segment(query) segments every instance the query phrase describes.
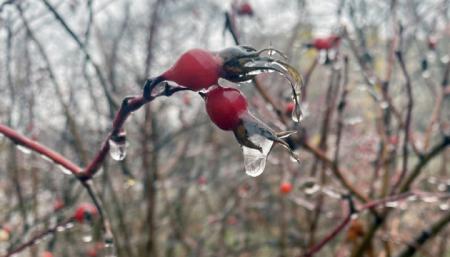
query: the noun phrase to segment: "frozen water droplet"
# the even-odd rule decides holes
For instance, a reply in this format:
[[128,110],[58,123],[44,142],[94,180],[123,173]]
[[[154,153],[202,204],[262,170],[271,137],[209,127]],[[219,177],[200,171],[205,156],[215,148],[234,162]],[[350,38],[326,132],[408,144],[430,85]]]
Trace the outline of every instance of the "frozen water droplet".
[[93,238],[92,233],[92,229],[90,224],[86,223],[81,225],[82,235],[82,241],[86,243],[87,243],[91,242]]
[[39,155],[42,159],[48,162],[53,162],[53,160],[52,160],[48,157],[44,155]]
[[337,199],[341,199],[341,195],[335,191],[330,188],[326,187],[322,189],[322,192],[326,195],[332,198]]
[[67,175],[72,175],[72,172],[63,166],[59,164],[57,164],[57,168],[63,173]]
[[[291,162],[297,163],[299,161],[291,155],[290,157],[289,157]],[[296,150],[298,151],[295,151],[294,150],[293,155],[298,156],[300,155],[300,151]]]
[[153,97],[157,97],[158,96],[163,95],[167,87],[168,86],[172,84],[173,86],[177,86],[178,85],[174,82],[163,81],[155,85],[154,86],[151,92],[151,96]]
[[316,183],[313,184],[313,185],[304,189],[304,192],[309,195],[311,195],[317,193],[320,189],[321,187]]
[[434,203],[438,201],[439,199],[438,197],[431,195],[430,196],[426,196],[422,197],[423,202],[428,203]]
[[389,107],[389,103],[386,101],[381,101],[383,102],[379,102],[381,103],[379,104],[381,109],[383,109],[383,110],[388,108]]
[[17,149],[23,153],[26,154],[31,154],[32,151],[28,148],[22,145],[17,145]]
[[63,232],[67,229],[63,226],[58,226],[56,229],[57,232]]
[[358,219],[359,216],[358,213],[355,213],[351,215],[351,220],[355,220]]
[[448,203],[441,203],[439,206],[440,210],[445,211],[449,210],[449,206],[450,207]]
[[72,222],[70,222],[65,225],[65,229],[70,230],[68,229],[72,229],[74,227],[74,223]]
[[242,145],[243,154],[244,158],[244,165],[246,174],[252,177],[256,177],[263,173],[266,163],[267,157],[271,148],[274,142],[258,134],[253,135],[249,137],[250,142],[251,141],[262,148],[262,152],[256,149],[253,149]]
[[357,116],[353,117],[352,117],[345,120],[344,123],[347,125],[353,126],[358,124],[362,122],[363,121],[361,117]]
[[444,192],[447,191],[447,185],[444,183],[440,183],[438,186],[438,191]]
[[116,257],[115,249],[114,245],[113,240],[112,238],[109,238],[105,239],[105,242],[103,252],[104,250],[103,255],[105,257]]
[[385,206],[391,208],[397,208],[399,205],[398,201],[389,201],[387,202],[386,202]]
[[126,155],[126,152],[128,145],[127,141],[125,140],[117,142],[111,139],[109,140],[110,150],[110,154],[111,158],[117,161],[121,161],[125,159]]
[[412,195],[408,197],[407,200],[411,202],[413,202],[417,200],[417,196],[416,195]]

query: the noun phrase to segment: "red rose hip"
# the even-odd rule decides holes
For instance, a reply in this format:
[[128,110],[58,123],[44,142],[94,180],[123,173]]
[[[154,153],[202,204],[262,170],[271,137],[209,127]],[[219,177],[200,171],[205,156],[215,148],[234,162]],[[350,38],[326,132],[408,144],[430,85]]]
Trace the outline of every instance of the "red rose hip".
[[334,35],[323,38],[316,38],[313,42],[313,47],[317,49],[318,50],[327,50],[332,48],[338,45],[340,40],[340,37]]
[[253,9],[251,5],[247,2],[242,4],[241,4],[238,10],[238,14],[241,15],[247,15],[252,16],[253,14]]
[[219,78],[221,66],[221,58],[210,52],[202,49],[191,49],[180,56],[180,57],[173,66],[162,74],[162,79],[173,81],[180,85],[196,91],[207,88],[212,85],[216,84]]
[[247,101],[245,97],[238,89],[232,88],[227,88],[216,86],[208,91],[205,96],[206,106],[206,110],[211,120],[220,128],[224,130],[232,130],[240,124],[241,120],[241,115],[247,112]]
[[290,114],[294,111],[295,107],[295,103],[294,102],[291,102],[287,103],[287,104],[285,108],[285,112],[286,114]]
[[288,182],[282,182],[279,189],[281,194],[287,194],[291,192],[293,187],[292,188],[292,184]]
[[97,208],[92,204],[88,203],[81,203],[76,210],[74,215],[73,217],[76,221],[80,223],[84,223],[85,220],[88,220],[96,217],[98,214]]

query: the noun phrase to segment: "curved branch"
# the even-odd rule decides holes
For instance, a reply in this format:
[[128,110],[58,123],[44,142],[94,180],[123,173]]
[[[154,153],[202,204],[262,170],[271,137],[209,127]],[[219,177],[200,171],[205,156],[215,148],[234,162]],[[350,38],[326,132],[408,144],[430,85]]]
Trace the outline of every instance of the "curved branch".
[[82,172],[82,168],[75,164],[58,153],[39,143],[17,132],[11,128],[7,127],[6,125],[0,124],[0,133],[9,138],[16,144],[24,147],[40,154],[50,159],[57,164],[62,166],[76,176]]

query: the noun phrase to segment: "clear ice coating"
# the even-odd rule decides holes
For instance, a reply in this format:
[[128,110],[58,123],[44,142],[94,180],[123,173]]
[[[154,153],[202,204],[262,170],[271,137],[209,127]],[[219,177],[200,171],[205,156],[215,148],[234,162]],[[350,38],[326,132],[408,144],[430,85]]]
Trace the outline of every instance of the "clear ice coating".
[[256,69],[256,71],[249,74],[255,75],[261,72],[270,72],[275,71],[279,73],[288,80],[291,86],[292,90],[292,96],[295,107],[292,113],[292,120],[297,123],[303,119],[303,114],[300,106],[301,98],[301,91],[302,79],[300,75],[293,67],[288,64],[278,60],[273,60],[269,61],[265,60],[259,60],[257,61],[251,62],[245,65],[248,67]]
[[57,168],[63,173],[66,175],[72,175],[72,172],[70,170],[59,164],[57,164]]
[[25,154],[31,154],[32,151],[28,148],[22,145],[19,145],[18,143],[17,148],[18,150]]
[[310,195],[312,195],[318,192],[321,188],[319,184],[315,183],[310,186],[305,188],[304,190],[305,194]]
[[109,140],[110,150],[110,154],[111,158],[117,161],[121,161],[125,159],[126,155],[126,151],[128,146],[128,144],[126,140],[122,140],[118,142],[112,139]]
[[252,177],[256,177],[262,174],[264,170],[266,163],[267,157],[274,142],[258,134],[253,135],[249,137],[250,142],[251,141],[262,148],[262,153],[258,150],[243,146],[242,147],[244,159],[244,165],[246,174]]

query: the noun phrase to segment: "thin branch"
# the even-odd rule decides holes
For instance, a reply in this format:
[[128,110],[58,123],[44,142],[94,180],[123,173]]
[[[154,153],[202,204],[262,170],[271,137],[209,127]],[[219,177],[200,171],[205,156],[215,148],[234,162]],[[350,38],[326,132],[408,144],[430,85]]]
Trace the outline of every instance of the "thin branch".
[[350,196],[343,196],[343,198],[347,198],[349,202],[349,211],[344,220],[340,223],[328,234],[319,242],[315,245],[308,249],[307,253],[302,256],[304,257],[312,257],[316,253],[320,251],[325,245],[336,237],[341,232],[342,232],[349,222],[350,222],[353,215],[358,214],[366,210],[372,209],[380,205],[384,205],[385,203],[393,201],[397,201],[413,195],[413,193],[405,193],[397,195],[388,197],[381,199],[373,200],[363,205],[358,208],[355,207]]
[[444,137],[442,141],[438,144],[433,147],[427,154],[423,155],[421,159],[412,170],[411,173],[404,181],[400,186],[399,192],[404,192],[408,191],[411,185],[414,181],[420,174],[422,170],[429,162],[430,161],[440,153],[446,149],[450,144],[450,136],[446,136],[448,137]]
[[319,159],[326,165],[332,168],[332,170],[334,174],[340,183],[348,190],[357,198],[363,202],[368,202],[369,200],[366,196],[355,187],[344,177],[343,173],[348,173],[343,170],[335,165],[335,161],[331,160],[326,154],[321,151],[307,142],[303,142],[302,145],[303,148],[314,155],[315,157]]
[[403,157],[402,160],[402,168],[401,173],[397,181],[393,187],[393,189],[398,188],[397,186],[401,183],[408,169],[408,156],[409,158],[408,144],[410,137],[410,129],[412,116],[413,100],[411,80],[404,61],[402,52],[397,50],[396,55],[402,71],[406,81],[405,85],[407,93],[407,110],[406,117],[404,123],[404,136],[402,152]]
[[127,97],[123,100],[121,108],[118,110],[114,119],[112,128],[110,132],[106,137],[101,147],[91,162],[83,169],[58,153],[43,145],[29,138],[2,124],[0,124],[0,133],[9,138],[16,144],[23,146],[48,158],[68,170],[82,181],[91,179],[95,174],[105,159],[109,151],[109,140],[117,135],[122,129],[123,125],[130,113],[137,110],[147,103],[154,100],[155,98],[163,96],[169,96],[179,91],[188,90],[187,88],[179,87],[173,87],[164,82],[164,89],[161,93],[154,95],[147,95],[157,86],[159,87],[158,83],[154,83],[150,80],[145,84],[148,85],[153,84],[152,88],[147,91],[145,91],[143,96],[137,96]]
[[47,157],[57,164],[61,165],[75,175],[79,175],[82,171],[80,167],[64,157],[58,153],[35,141],[31,139],[0,123],[0,134],[2,134],[6,137],[10,138],[15,144],[25,147],[46,157]]
[[9,251],[3,256],[1,257],[9,257],[14,255],[20,252],[33,245],[38,241],[50,234],[55,234],[58,230],[58,228],[63,227],[72,222],[73,222],[73,217],[70,218],[65,220],[61,222],[46,230],[39,233],[24,243]]
[[110,93],[108,88],[107,81],[101,71],[99,65],[94,62],[91,56],[85,46],[80,39],[76,34],[65,21],[63,17],[59,13],[47,0],[42,0],[42,1],[48,9],[54,16],[57,21],[61,24],[64,29],[71,37],[75,41],[79,48],[85,56],[86,60],[90,62],[94,68],[96,74],[99,80],[102,87],[104,93],[107,99],[110,109],[110,115],[112,116],[114,112],[118,105],[113,97]]
[[416,236],[414,240],[405,247],[397,256],[398,257],[409,257],[414,255],[419,248],[423,245],[430,239],[437,235],[441,230],[443,230],[450,221],[450,212],[449,212],[430,227],[424,230]]

